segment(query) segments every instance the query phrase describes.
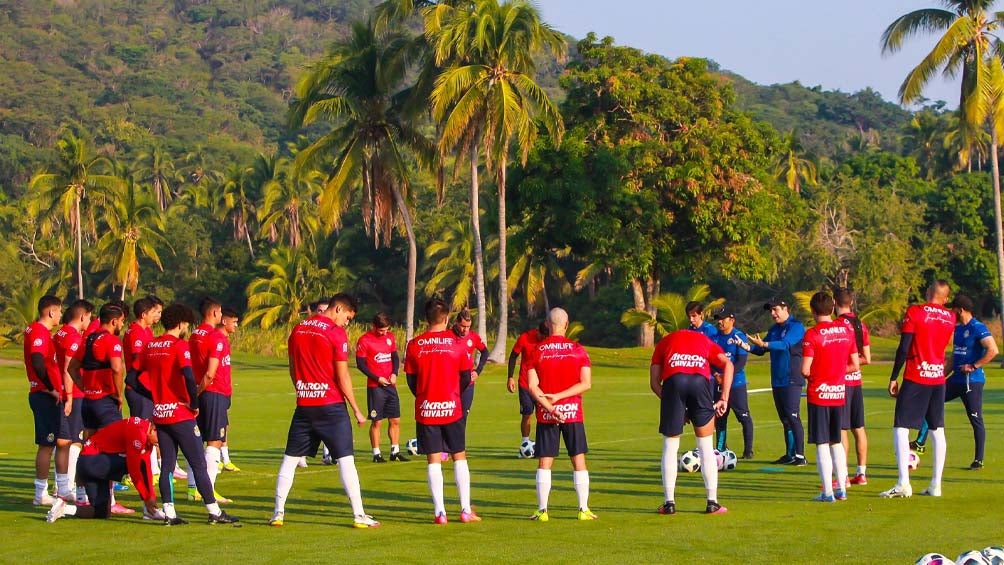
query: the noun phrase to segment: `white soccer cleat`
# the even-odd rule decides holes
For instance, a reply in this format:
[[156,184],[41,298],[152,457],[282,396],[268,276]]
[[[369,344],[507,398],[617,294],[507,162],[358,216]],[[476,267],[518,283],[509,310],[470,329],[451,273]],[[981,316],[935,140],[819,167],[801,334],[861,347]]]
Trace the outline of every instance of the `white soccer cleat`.
[[923,496],[940,497],[942,496],[941,487],[935,487],[929,486],[919,493],[919,494]]
[[61,518],[65,515],[66,502],[62,499],[57,499],[52,505],[46,516],[46,520],[48,523],[52,523]]
[[907,498],[912,496],[912,487],[909,485],[897,485],[890,489],[882,492],[878,495],[883,498]]
[[38,506],[52,506],[57,499],[53,497],[46,492],[39,496],[35,496],[33,500],[33,505]]
[[353,524],[354,528],[360,528],[358,529],[379,527],[381,524],[377,521],[370,515],[356,515],[354,518],[354,522]]
[[297,467],[302,468],[307,468],[308,464],[305,457],[301,457],[297,463]]
[[156,521],[162,522],[166,520],[166,516],[161,509],[157,508],[151,514],[144,505],[143,510],[143,520]]

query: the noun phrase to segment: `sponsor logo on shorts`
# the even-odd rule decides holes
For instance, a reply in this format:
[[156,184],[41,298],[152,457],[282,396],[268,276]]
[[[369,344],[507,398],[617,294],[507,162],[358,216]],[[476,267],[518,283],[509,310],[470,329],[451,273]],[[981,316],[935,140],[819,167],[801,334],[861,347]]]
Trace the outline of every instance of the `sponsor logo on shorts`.
[[219,436],[224,438],[226,430],[224,427],[221,427],[219,431]]
[[445,401],[431,402],[425,399],[419,407],[419,416],[423,418],[433,418],[448,417],[455,414],[458,404],[454,401]]
[[198,426],[196,426],[198,425],[194,426],[194,436],[197,437],[201,437],[201,432]]
[[370,413],[370,417],[372,418],[376,418],[377,414],[377,411],[375,410],[371,410]]
[[54,441],[55,440],[55,436],[53,433],[49,433],[46,437],[47,441],[50,442]]

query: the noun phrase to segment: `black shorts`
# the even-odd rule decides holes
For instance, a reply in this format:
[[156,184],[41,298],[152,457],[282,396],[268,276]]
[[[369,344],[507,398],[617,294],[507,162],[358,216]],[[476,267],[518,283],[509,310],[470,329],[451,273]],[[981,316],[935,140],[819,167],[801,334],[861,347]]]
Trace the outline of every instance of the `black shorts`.
[[83,399],[82,406],[82,418],[85,429],[97,430],[122,419],[121,409],[112,396],[107,396],[97,399]]
[[808,442],[814,444],[839,444],[841,440],[841,425],[843,406],[820,406],[809,403],[807,407],[808,419]]
[[448,424],[434,425],[427,425],[416,422],[416,434],[418,445],[418,454],[448,453],[452,454],[466,451],[466,418],[461,418]]
[[674,437],[682,434],[685,420],[689,419],[695,427],[700,427],[705,425],[713,419],[715,414],[711,388],[708,384],[708,379],[701,375],[677,373],[664,380],[662,384],[662,392],[660,422],[659,432],[663,435],[669,437]]
[[35,444],[41,446],[55,446],[57,439],[70,439],[69,437],[61,438],[60,434],[63,420],[63,404],[59,402],[50,394],[46,392],[31,392],[28,396],[29,405],[33,413],[35,434]]
[[354,454],[352,424],[346,408],[343,402],[320,406],[297,406],[293,414],[288,433],[285,454],[292,457],[315,456],[322,441],[330,452],[333,459],[337,459]]
[[400,418],[401,414],[399,396],[396,387],[392,385],[388,386],[367,387],[367,402],[369,419],[373,421],[377,421],[390,418]]
[[557,457],[559,453],[559,435],[564,442],[569,458],[581,454],[589,453],[585,432],[584,423],[580,422],[557,424],[543,424],[538,422],[536,427],[535,452],[537,457]]
[[230,398],[222,394],[211,392],[203,392],[199,397],[199,413],[197,417],[197,422],[202,434],[202,442],[217,441],[226,441],[227,426],[229,425],[228,414],[230,403]]
[[84,487],[90,503],[94,509],[94,518],[107,518],[110,514],[110,504],[109,481],[120,482],[128,471],[126,458],[120,455],[100,453],[92,455],[83,455],[79,457],[77,462],[76,477],[77,482]]
[[154,405],[152,400],[128,387],[125,392],[125,396],[131,417],[137,417],[149,420],[152,417]]
[[841,428],[845,430],[865,428],[865,419],[863,395],[863,388],[860,386],[845,386],[846,398],[842,411]]
[[519,387],[518,389],[520,413],[523,416],[528,416],[534,414],[536,407],[535,403],[528,388]]
[[83,443],[82,398],[75,398],[72,403],[70,415],[62,417],[60,432],[57,437],[60,439],[68,439],[73,443]]
[[904,379],[897,395],[895,408],[894,427],[920,429],[926,420],[930,429],[936,429],[944,427],[944,409],[946,388],[944,384],[938,385],[923,385]]
[[463,412],[465,416],[470,412],[473,403],[474,397],[474,392],[475,386],[472,382],[468,387],[461,392],[461,403]]

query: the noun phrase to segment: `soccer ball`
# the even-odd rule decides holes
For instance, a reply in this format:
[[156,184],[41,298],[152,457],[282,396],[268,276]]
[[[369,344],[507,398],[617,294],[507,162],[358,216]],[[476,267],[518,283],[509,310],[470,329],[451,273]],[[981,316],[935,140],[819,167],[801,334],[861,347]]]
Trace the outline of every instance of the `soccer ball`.
[[687,451],[682,454],[680,458],[680,469],[686,472],[690,472],[691,473],[699,471],[701,467],[700,459],[697,450],[690,451]]
[[724,465],[722,470],[734,470],[737,466],[738,457],[734,451],[727,449],[722,453],[724,460]]
[[716,457],[717,467],[719,471],[724,470],[725,464],[725,460],[724,453],[716,449],[714,452]]
[[991,562],[978,550],[970,550],[959,555],[955,561],[956,565],[986,565]]
[[1004,565],[1004,547],[994,546],[989,546],[980,551],[991,565]]
[[406,443],[406,452],[413,456],[418,456],[418,443],[416,438],[411,438]]
[[938,553],[929,553],[920,557],[915,563],[915,565],[948,565],[953,563],[950,559],[943,555]]
[[919,467],[920,461],[920,457],[916,451],[911,450],[908,457],[908,468],[911,472],[915,470]]
[[521,458],[533,458],[535,455],[535,442],[531,440],[527,439],[523,440],[519,447],[519,454]]

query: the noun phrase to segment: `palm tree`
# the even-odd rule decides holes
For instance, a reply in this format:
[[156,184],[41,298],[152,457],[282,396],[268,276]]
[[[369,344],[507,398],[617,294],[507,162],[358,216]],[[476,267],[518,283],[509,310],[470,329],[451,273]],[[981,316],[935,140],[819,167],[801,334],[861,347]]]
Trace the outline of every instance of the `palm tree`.
[[[656,312],[655,316],[642,309],[632,308],[622,314],[621,323],[629,328],[636,327],[646,324],[654,327],[656,335],[660,337],[678,329],[686,328],[690,323],[685,309],[687,302],[694,301],[703,302],[710,294],[710,288],[705,284],[696,284],[688,289],[686,294],[672,293],[665,293],[650,301]],[[709,311],[725,302],[720,298],[711,301],[705,306],[705,310]]]
[[991,136],[990,151],[994,197],[995,227],[998,265],[1000,312],[1004,318],[1004,233],[1002,227],[1000,176],[997,148],[1004,129],[1004,47],[995,32],[1004,24],[1004,12],[989,12],[994,0],[941,0],[947,9],[936,8],[920,9],[901,16],[888,26],[882,36],[882,53],[895,53],[901,48],[905,40],[922,32],[942,33],[934,48],[907,76],[899,90],[900,101],[906,105],[919,100],[925,86],[939,72],[949,77],[961,76],[960,113],[969,126],[981,130],[989,119]]
[[[486,168],[494,173],[498,191],[499,245],[499,322],[497,340],[489,357],[500,363],[505,357],[508,319],[508,297],[506,257],[506,172],[510,142],[516,142],[523,164],[538,135],[537,119],[546,130],[555,144],[559,144],[564,132],[564,125],[557,108],[533,78],[535,68],[533,56],[546,48],[562,58],[567,50],[564,37],[541,20],[538,10],[526,0],[512,0],[501,4],[496,0],[479,0],[469,7],[462,8],[440,5],[425,9],[426,34],[433,49],[436,64],[447,68],[436,79],[431,98],[434,117],[441,126],[440,149],[442,153],[455,152],[472,163],[471,220],[476,221],[478,191],[477,165],[480,154],[484,155]],[[480,261],[478,244],[475,240],[476,261]],[[481,229],[475,225],[475,237]]]
[[777,179],[785,183],[788,188],[797,193],[801,192],[802,183],[812,186],[817,185],[817,170],[815,164],[810,160],[802,157],[803,149],[799,140],[793,131],[783,136],[785,149],[777,158],[775,164],[775,174]]
[[84,298],[82,261],[83,223],[81,205],[86,202],[88,192],[99,194],[103,191],[111,190],[121,186],[122,181],[112,174],[93,174],[97,170],[111,170],[111,163],[106,157],[92,156],[85,139],[66,128],[56,144],[59,159],[51,170],[33,175],[28,188],[33,192],[33,210],[41,214],[43,230],[51,232],[54,226],[53,219],[62,218],[73,232],[76,251],[77,290],[79,300]]
[[[288,245],[293,248],[299,247],[318,230],[319,224],[314,203],[324,177],[323,173],[313,170],[298,172],[287,158],[279,158],[275,166],[275,176],[262,184],[263,201],[258,211],[258,218],[262,230],[267,230],[270,241],[275,242],[282,236],[286,238]],[[260,154],[258,160],[269,159]]]
[[988,154],[991,136],[981,127],[973,127],[958,113],[954,118],[948,130],[944,135],[943,147],[952,154],[957,156],[957,169],[964,169],[968,172],[972,172],[972,163],[974,155],[977,162],[977,170],[982,171],[983,164]]
[[310,67],[297,86],[298,100],[292,109],[290,121],[294,129],[320,122],[332,124],[332,129],[296,155],[293,169],[302,172],[315,169],[328,171],[319,199],[320,219],[329,231],[339,226],[343,213],[358,190],[366,229],[373,236],[375,245],[388,245],[399,214],[409,241],[406,335],[409,340],[414,332],[414,301],[417,266],[417,248],[408,201],[410,194],[410,177],[404,151],[408,150],[417,157],[420,166],[431,168],[436,160],[435,146],[416,129],[413,118],[404,112],[403,104],[410,93],[401,86],[408,68],[409,43],[404,35],[393,31],[380,36],[371,24],[355,23],[348,39],[333,45],[323,59]]
[[248,181],[249,174],[249,168],[236,164],[231,164],[224,172],[218,183],[210,189],[210,200],[212,209],[219,220],[232,223],[235,240],[245,239],[248,245],[251,258],[255,257],[250,231],[250,222],[256,216],[254,199],[249,190],[251,185]]
[[140,172],[139,181],[151,184],[160,210],[164,211],[176,195],[171,186],[176,179],[178,173],[171,158],[160,145],[154,145],[135,156],[133,169]]
[[311,300],[326,293],[329,288],[343,288],[352,276],[335,262],[330,269],[318,266],[317,258],[302,247],[295,249],[284,246],[279,246],[272,249],[267,257],[261,257],[255,264],[266,271],[268,275],[255,278],[247,288],[248,304],[249,309],[245,317],[245,324],[259,320],[262,328],[267,329],[277,324],[288,324],[295,320]]
[[533,317],[538,311],[549,312],[551,307],[548,295],[547,281],[553,282],[559,297],[568,296],[572,291],[572,286],[558,260],[568,258],[570,254],[570,248],[547,250],[541,254],[529,247],[525,247],[526,251],[516,260],[509,275],[508,282],[511,293],[521,286],[526,303],[528,316]]

